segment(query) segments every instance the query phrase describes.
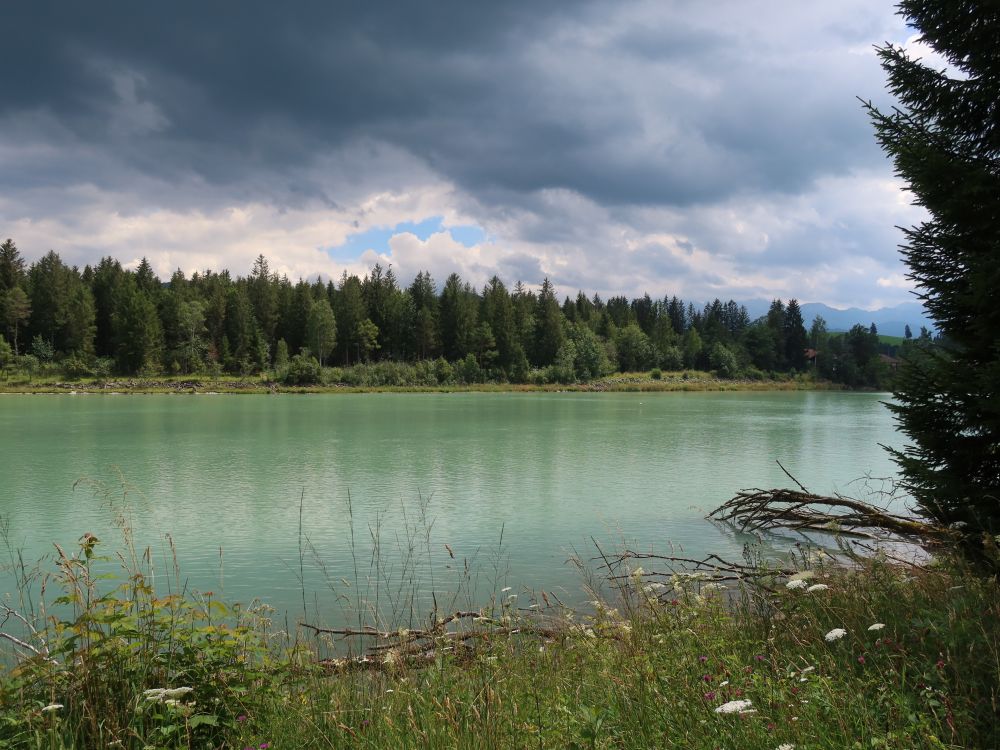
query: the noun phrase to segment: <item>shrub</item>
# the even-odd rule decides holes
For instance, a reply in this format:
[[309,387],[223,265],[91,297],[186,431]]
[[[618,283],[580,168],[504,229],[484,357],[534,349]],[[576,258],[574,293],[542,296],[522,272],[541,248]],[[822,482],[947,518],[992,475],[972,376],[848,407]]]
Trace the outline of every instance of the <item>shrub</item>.
[[727,378],[736,378],[739,374],[739,365],[736,356],[730,349],[720,342],[716,342],[712,346],[709,352],[709,364],[712,369],[715,370],[718,377]]
[[449,384],[453,383],[455,375],[455,371],[452,365],[443,357],[439,357],[434,363],[435,376],[438,384]]
[[482,371],[474,355],[469,353],[464,360],[457,363],[456,368],[457,375],[461,382],[466,384],[470,384],[482,382]]
[[675,371],[683,368],[683,354],[679,347],[675,346],[666,346],[660,357],[660,366],[667,371]]
[[290,359],[288,367],[282,379],[283,383],[290,385],[305,385],[321,383],[322,369],[318,360],[306,352],[295,356]]
[[62,369],[65,376],[70,379],[78,379],[86,377],[92,377],[94,374],[93,368],[81,357],[77,355],[73,355],[62,362]]

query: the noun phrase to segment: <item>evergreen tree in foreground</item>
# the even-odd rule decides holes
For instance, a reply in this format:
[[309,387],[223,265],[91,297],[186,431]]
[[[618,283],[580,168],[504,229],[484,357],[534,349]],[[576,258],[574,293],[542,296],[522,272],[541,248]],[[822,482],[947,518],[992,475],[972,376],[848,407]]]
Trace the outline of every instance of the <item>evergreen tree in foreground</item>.
[[924,512],[937,521],[963,528],[970,551],[977,554],[1000,533],[1000,311],[994,295],[1000,283],[1000,4],[983,0],[903,0],[899,10],[922,35],[922,39],[947,59],[948,70],[937,70],[890,44],[877,50],[900,108],[886,114],[866,103],[879,140],[929,219],[905,231],[902,251],[920,296],[934,319],[944,342],[933,347],[922,341],[901,374],[895,393],[899,404],[892,407],[912,444],[893,452],[909,489]]

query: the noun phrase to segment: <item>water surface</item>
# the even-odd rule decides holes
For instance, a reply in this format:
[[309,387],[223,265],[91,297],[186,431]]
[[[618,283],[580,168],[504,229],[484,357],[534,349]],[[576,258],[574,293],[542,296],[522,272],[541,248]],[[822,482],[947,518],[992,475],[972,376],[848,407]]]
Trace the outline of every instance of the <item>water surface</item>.
[[113,542],[112,513],[86,489],[72,485],[84,476],[114,483],[117,469],[132,486],[127,498],[138,544],[151,546],[156,561],[168,557],[165,534],[175,541],[184,578],[190,586],[242,601],[258,596],[280,609],[301,610],[304,587],[310,608],[331,619],[337,594],[350,599],[371,571],[374,546],[384,576],[426,591],[458,589],[464,559],[477,574],[473,599],[501,585],[556,591],[575,602],[583,597],[580,574],[565,561],[574,553],[593,555],[593,538],[610,548],[627,541],[633,547],[682,550],[692,557],[712,551],[739,558],[742,541],[704,521],[704,514],[743,487],[787,486],[777,458],[814,492],[864,493],[858,478],[892,476],[895,469],[878,443],[900,444],[882,394],[812,392],[772,393],[555,394],[535,393],[238,395],[0,396],[0,513],[7,519],[10,540],[32,558],[50,554],[54,540],[70,548],[85,531]]

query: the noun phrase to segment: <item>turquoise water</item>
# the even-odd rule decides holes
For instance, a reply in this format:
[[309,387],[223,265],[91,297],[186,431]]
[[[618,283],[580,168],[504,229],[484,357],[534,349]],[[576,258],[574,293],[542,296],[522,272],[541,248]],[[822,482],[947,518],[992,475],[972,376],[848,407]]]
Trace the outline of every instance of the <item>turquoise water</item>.
[[595,545],[682,551],[690,557],[715,552],[739,558],[743,541],[703,520],[705,514],[741,488],[787,486],[777,458],[814,492],[866,493],[865,476],[892,477],[894,468],[880,444],[901,444],[881,394],[811,392],[773,393],[556,394],[538,393],[239,395],[0,396],[0,507],[11,543],[32,560],[52,553],[54,541],[72,549],[84,531],[98,534],[107,549],[118,547],[112,512],[89,488],[73,484],[84,476],[116,485],[119,470],[130,486],[125,500],[138,546],[149,547],[157,570],[165,570],[171,555],[166,535],[175,542],[183,583],[242,602],[256,597],[291,615],[335,621],[364,598],[398,609],[410,605],[406,592],[416,590],[421,605],[434,591],[440,605],[480,603],[501,587],[551,591],[573,603],[586,599],[581,574],[567,559],[596,555]]

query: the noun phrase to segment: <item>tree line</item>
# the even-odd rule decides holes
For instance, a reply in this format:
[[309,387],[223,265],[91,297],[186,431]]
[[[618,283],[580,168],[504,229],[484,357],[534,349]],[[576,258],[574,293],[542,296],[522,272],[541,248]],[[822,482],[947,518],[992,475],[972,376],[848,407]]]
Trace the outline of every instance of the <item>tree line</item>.
[[260,254],[247,277],[233,277],[228,271],[185,274],[178,270],[164,283],[145,258],[131,271],[109,256],[81,269],[66,265],[54,250],[28,266],[10,238],[0,245],[0,365],[28,371],[57,366],[68,376],[221,373],[247,376],[268,371],[291,382],[318,382],[325,367],[388,362],[424,364],[438,382],[582,382],[618,371],[699,369],[715,371],[720,377],[760,377],[817,370],[822,377],[855,386],[881,386],[886,376],[876,330],[857,326],[845,335],[829,334],[821,317],[806,330],[798,302],[774,300],[765,316],[753,321],[742,304],[717,300],[699,307],[676,296],[602,299],[599,295],[558,298],[548,278],[535,291],[519,281],[510,289],[495,275],[479,290],[453,272],[440,288],[428,272],[419,272],[408,286],[400,285],[392,268],[376,265],[362,278],[344,273],[338,281],[292,281],[271,271],[267,259]]

